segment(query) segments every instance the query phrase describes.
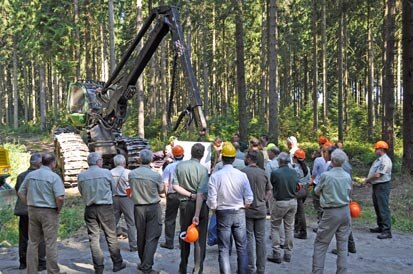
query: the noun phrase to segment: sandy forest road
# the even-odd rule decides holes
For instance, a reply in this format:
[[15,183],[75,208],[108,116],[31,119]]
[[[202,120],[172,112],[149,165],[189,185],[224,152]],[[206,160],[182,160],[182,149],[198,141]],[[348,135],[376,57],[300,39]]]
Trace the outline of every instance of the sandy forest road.
[[[413,238],[411,234],[393,233],[393,239],[387,240],[378,240],[375,234],[369,234],[365,229],[354,228],[353,231],[357,246],[357,254],[350,254],[348,258],[349,262],[349,273],[413,273],[413,258],[412,254]],[[72,274],[79,273],[94,273],[86,231],[85,227],[74,237],[59,242],[59,261],[62,271]],[[308,240],[294,240],[294,249],[291,263],[283,263],[279,265],[267,262],[267,273],[311,273],[313,246],[315,235],[310,229],[316,224],[310,222],[308,230]],[[180,257],[177,238],[175,244],[176,248],[172,250],[165,249],[158,247],[155,258],[154,268],[162,273],[178,273],[178,268]],[[18,247],[0,249],[0,273],[9,274],[26,273],[18,270]],[[137,273],[138,256],[136,252],[129,252],[128,240],[120,240],[122,256],[127,263],[127,268],[118,273]],[[217,246],[207,247],[207,253],[204,266],[204,274],[219,274]],[[101,245],[105,255],[105,273],[112,273],[112,266],[106,244],[101,236]],[[326,264],[325,273],[335,273],[335,255],[328,253],[326,257]],[[230,261],[235,274],[236,266],[235,246]],[[271,241],[267,240],[267,252],[271,252]],[[192,271],[193,264],[191,255],[191,260],[188,268],[188,272]],[[335,247],[334,239],[328,251]],[[268,230],[270,229],[270,224],[267,220]],[[163,234],[159,241],[163,243]]]

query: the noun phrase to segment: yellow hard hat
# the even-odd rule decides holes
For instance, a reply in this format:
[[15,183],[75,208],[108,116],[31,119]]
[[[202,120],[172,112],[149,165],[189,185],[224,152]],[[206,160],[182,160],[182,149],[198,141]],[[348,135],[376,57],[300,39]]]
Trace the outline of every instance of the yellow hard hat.
[[222,156],[225,157],[235,157],[236,155],[236,150],[234,146],[229,142],[225,142],[222,149]]

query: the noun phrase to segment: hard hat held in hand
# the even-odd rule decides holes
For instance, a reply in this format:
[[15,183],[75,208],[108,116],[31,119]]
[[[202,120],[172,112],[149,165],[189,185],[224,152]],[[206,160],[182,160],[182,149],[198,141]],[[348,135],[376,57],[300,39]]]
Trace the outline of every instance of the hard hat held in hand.
[[358,203],[354,201],[350,201],[349,205],[351,217],[354,218],[358,218],[361,214],[361,208],[359,204]]
[[236,155],[236,150],[234,146],[229,142],[225,142],[222,149],[222,156],[225,157],[235,157]]
[[187,231],[184,231],[180,233],[180,238],[184,241],[189,243],[193,243],[197,241],[199,236],[199,234],[198,229],[197,229],[195,224],[191,224],[188,228]]

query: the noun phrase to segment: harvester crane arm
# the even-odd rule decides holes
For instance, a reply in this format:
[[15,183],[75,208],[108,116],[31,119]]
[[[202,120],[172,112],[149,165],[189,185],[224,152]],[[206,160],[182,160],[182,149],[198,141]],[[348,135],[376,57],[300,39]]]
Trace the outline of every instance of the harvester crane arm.
[[[89,125],[93,126],[98,124],[102,126],[110,124],[113,130],[119,131],[126,118],[126,113],[128,100],[132,98],[136,91],[136,83],[154,53],[158,48],[161,42],[166,35],[170,32],[172,38],[173,46],[177,58],[180,62],[186,81],[190,96],[190,101],[189,108],[201,135],[205,134],[206,128],[206,121],[201,107],[202,103],[198,86],[191,63],[188,49],[185,46],[184,39],[179,21],[179,14],[177,8],[172,6],[164,6],[154,9],[144,23],[143,26],[123,56],[121,60],[102,89],[97,95],[103,106],[101,113],[96,113],[94,122]],[[138,45],[154,23],[155,25],[148,35],[148,38],[139,51],[136,57],[131,56],[138,51]]]

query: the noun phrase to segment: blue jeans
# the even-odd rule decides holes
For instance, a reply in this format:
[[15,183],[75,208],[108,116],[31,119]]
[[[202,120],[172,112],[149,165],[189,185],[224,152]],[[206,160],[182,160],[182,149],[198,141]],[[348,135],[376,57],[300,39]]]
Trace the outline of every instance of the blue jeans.
[[231,236],[233,236],[236,244],[237,256],[238,273],[245,274],[248,272],[248,259],[247,244],[246,223],[245,210],[216,210],[217,222],[218,245],[219,253],[219,261],[220,273],[225,274],[231,274],[232,272],[230,264],[229,254],[231,247]]

